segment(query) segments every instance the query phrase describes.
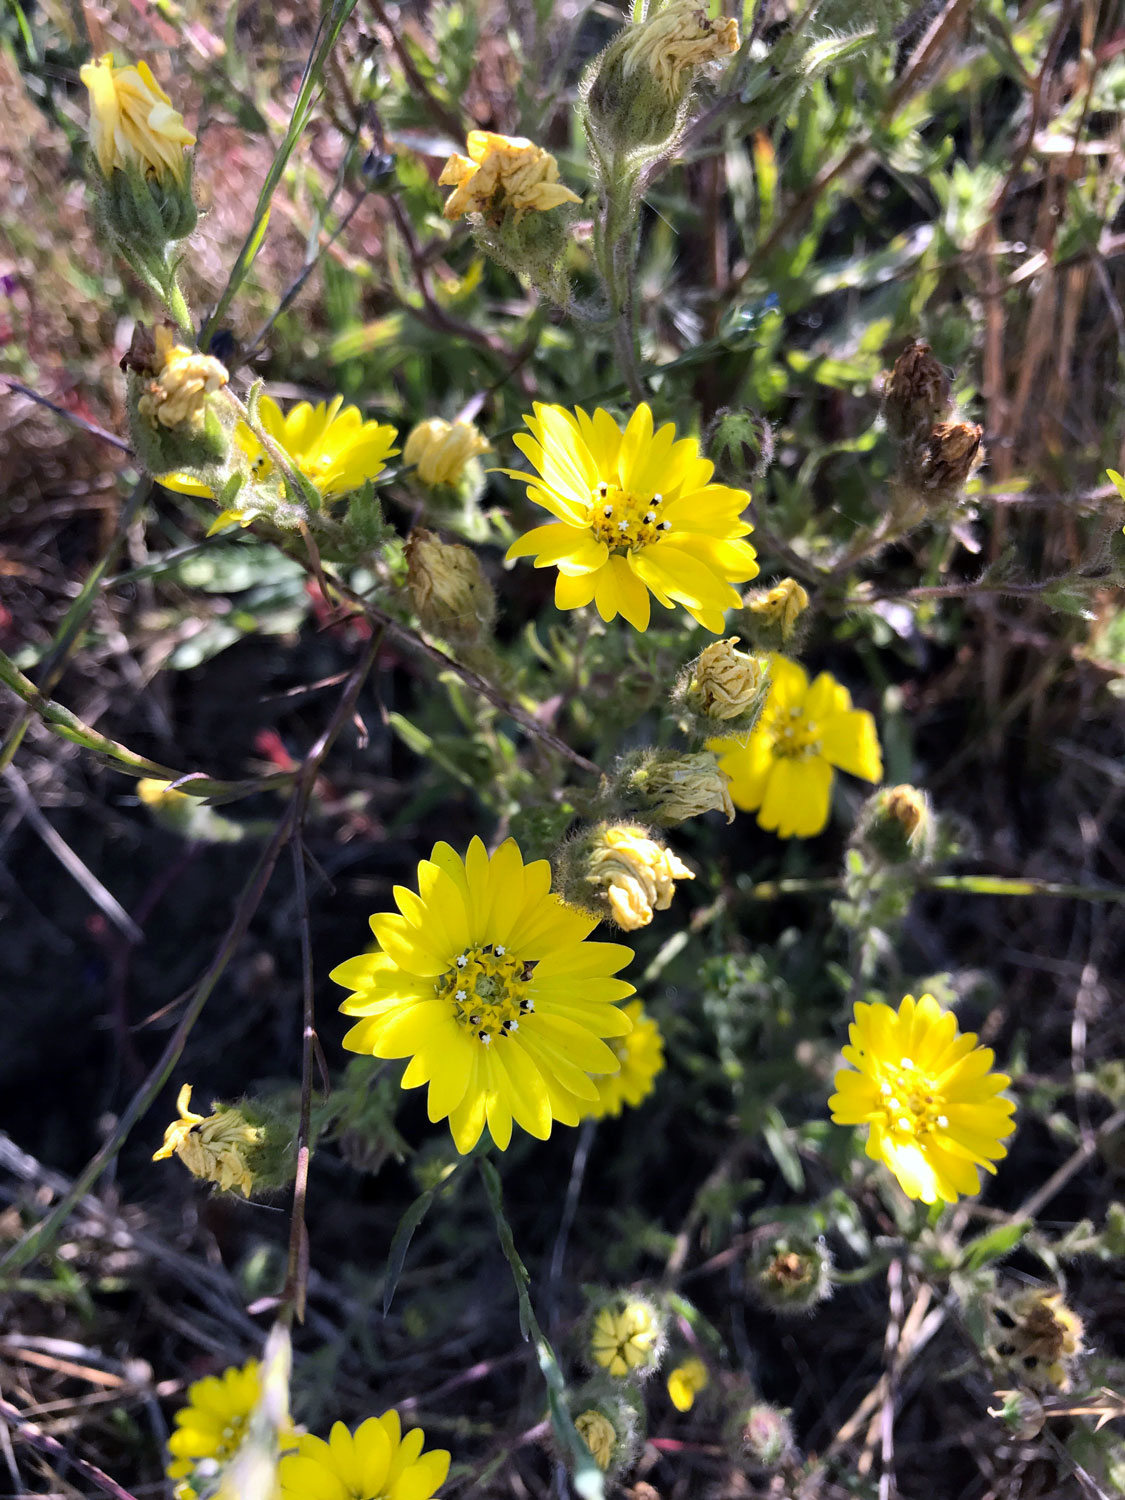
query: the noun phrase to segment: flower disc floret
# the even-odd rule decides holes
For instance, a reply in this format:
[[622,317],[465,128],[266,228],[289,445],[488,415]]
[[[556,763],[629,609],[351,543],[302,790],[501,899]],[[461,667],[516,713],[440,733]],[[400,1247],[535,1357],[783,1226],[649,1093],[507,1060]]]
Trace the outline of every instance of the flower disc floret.
[[80,77],[90,93],[90,142],[103,175],[108,178],[114,170],[138,169],[143,176],[151,172],[161,183],[167,173],[182,185],[185,175],[185,151],[197,141],[143,60],[133,65],[115,66],[110,53],[81,67]]
[[869,712],[853,709],[849,691],[828,673],[821,673],[811,684],[803,666],[779,654],[769,656],[770,691],[758,723],[744,743],[734,739],[718,739],[707,742],[731,780],[730,796],[739,809],[758,812],[758,825],[783,837],[814,837],[827,825],[835,767],[874,783],[882,777],[882,759],[874,719]]
[[394,887],[399,911],[370,918],[380,951],[349,960],[333,971],[332,978],[352,991],[340,1009],[360,1019],[343,1040],[347,1049],[384,1058],[411,1058],[401,1081],[404,1089],[428,1085],[428,1117],[434,1122],[447,1118],[458,1151],[471,1151],[486,1125],[497,1147],[507,1149],[514,1123],[540,1139],[548,1138],[553,1121],[575,1126],[599,1094],[590,1076],[616,1072],[621,1063],[605,1039],[627,1036],[632,1021],[615,1003],[633,993],[633,985],[613,977],[634,955],[626,946],[585,941],[598,920],[569,908],[550,890],[551,872],[547,860],[525,865],[516,843],[509,838],[490,858],[476,837],[463,858],[443,842],[418,867],[418,891]]
[[279,1469],[282,1500],[431,1500],[447,1477],[451,1456],[447,1450],[422,1451],[425,1439],[422,1429],[414,1428],[403,1435],[397,1411],[391,1410],[379,1417],[366,1419],[352,1434],[342,1422],[335,1423],[327,1441],[311,1435],[301,1436],[296,1453],[282,1459]]
[[564,611],[593,603],[607,622],[620,613],[639,631],[648,629],[652,597],[669,610],[680,603],[701,625],[719,635],[724,627],[724,610],[741,602],[731,582],[752,579],[758,572],[755,550],[743,539],[753,529],[740,518],[751,498],[747,492],[711,482],[715,467],[701,455],[696,438],[678,438],[671,422],[654,431],[652,412],[646,403],[636,408],[623,431],[606,409],[589,413],[536,403],[533,416],[524,417],[532,436],[517,435],[514,441],[536,469],[538,478],[519,471],[505,471],[527,485],[528,497],[558,518],[523,535],[508,551],[508,559],[531,556],[537,568],[558,567],[554,603]]
[[[230,1367],[219,1376],[208,1376],[191,1384],[187,1392],[187,1404],[175,1414],[173,1431],[168,1442],[169,1462],[165,1471],[174,1484],[175,1500],[196,1500],[198,1490],[191,1478],[202,1464],[211,1476],[232,1461],[247,1434],[249,1420],[262,1395],[261,1365],[256,1358],[239,1367]],[[281,1449],[296,1447],[297,1430],[287,1421],[280,1434]]]
[[976,1033],[960,1033],[954,1013],[943,1010],[931,995],[905,996],[897,1013],[885,1004],[857,1003],[844,1058],[851,1066],[835,1074],[836,1093],[828,1101],[836,1124],[868,1126],[867,1156],[888,1166],[908,1196],[932,1204],[979,1192],[979,1168],[994,1174],[994,1163],[1008,1154],[1003,1142],[1015,1130],[1013,1102],[1000,1096],[1011,1080],[1004,1074],[992,1072],[993,1050],[978,1046]]

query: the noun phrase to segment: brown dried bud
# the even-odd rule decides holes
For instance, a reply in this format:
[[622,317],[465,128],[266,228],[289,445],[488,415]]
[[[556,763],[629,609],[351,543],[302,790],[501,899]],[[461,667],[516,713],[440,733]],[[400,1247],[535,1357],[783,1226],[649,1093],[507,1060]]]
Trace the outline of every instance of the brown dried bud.
[[930,431],[917,466],[922,489],[945,494],[958,492],[983,458],[982,444],[983,430],[979,424],[949,421],[936,424]]
[[465,546],[443,542],[436,534],[419,528],[412,532],[406,546],[409,588],[422,626],[459,644],[476,644],[490,635],[495,615],[495,597],[475,554]]
[[951,404],[951,383],[946,369],[933,355],[928,343],[919,341],[910,345],[899,357],[885,381],[883,396],[883,409],[889,431],[898,438],[907,438],[929,429],[948,415]]

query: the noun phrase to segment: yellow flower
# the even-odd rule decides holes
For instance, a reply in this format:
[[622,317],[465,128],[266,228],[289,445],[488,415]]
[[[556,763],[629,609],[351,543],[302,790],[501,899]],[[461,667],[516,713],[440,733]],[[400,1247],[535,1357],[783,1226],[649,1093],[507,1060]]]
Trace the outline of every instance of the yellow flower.
[[424,1433],[420,1428],[412,1428],[403,1437],[398,1413],[391,1409],[378,1418],[368,1418],[352,1434],[342,1422],[335,1422],[327,1442],[310,1434],[299,1437],[297,1452],[281,1459],[280,1472],[282,1500],[431,1500],[448,1475],[451,1454],[443,1449],[423,1453]]
[[401,1080],[406,1089],[428,1084],[428,1117],[434,1122],[447,1118],[459,1153],[471,1151],[486,1124],[497,1147],[507,1149],[514,1122],[539,1139],[548,1138],[553,1121],[574,1126],[598,1091],[587,1075],[617,1071],[619,1059],[602,1038],[627,1035],[632,1022],[614,1003],[633,993],[633,986],[612,976],[634,956],[622,945],[585,942],[598,920],[568,908],[550,891],[551,869],[546,859],[525,865],[515,840],[507,839],[490,859],[480,839],[474,837],[464,858],[442,841],[418,867],[419,894],[399,885],[394,891],[399,913],[373,915],[370,923],[381,950],[354,958],[334,969],[331,978],[353,991],[340,1009],[361,1018],[343,1040],[347,1049],[384,1058],[412,1058]]
[[882,775],[882,758],[873,717],[867,711],[853,710],[849,692],[828,673],[821,673],[810,685],[807,673],[799,663],[775,654],[769,657],[771,679],[769,696],[758,724],[744,743],[729,739],[708,742],[731,781],[730,794],[737,808],[758,812],[758,825],[783,837],[814,837],[826,827],[835,767],[875,783]]
[[532,555],[538,568],[557,566],[556,607],[569,610],[594,602],[602,618],[610,621],[620,612],[638,631],[648,629],[651,592],[666,609],[679,602],[704,627],[717,635],[723,631],[723,611],[741,602],[730,582],[751,579],[759,572],[753,547],[741,539],[753,529],[740,519],[750,494],[711,481],[715,466],[701,456],[696,438],[677,439],[674,424],[667,423],[654,433],[652,411],[641,403],[623,431],[604,408],[589,414],[536,403],[533,416],[524,417],[533,436],[516,436],[515,443],[536,468],[539,477],[505,471],[527,484],[528,497],[557,517],[557,522],[535,528],[510,547],[508,559]]
[[168,1159],[175,1153],[195,1177],[217,1183],[223,1191],[237,1188],[248,1198],[254,1186],[254,1176],[246,1157],[263,1141],[264,1133],[261,1127],[250,1125],[239,1110],[212,1104],[213,1113],[207,1118],[189,1111],[192,1085],[184,1084],[179,1093],[176,1106],[180,1117],[166,1128],[163,1146],[152,1156],[154,1161]]
[[159,424],[168,428],[198,429],[203,423],[208,396],[228,384],[229,375],[219,360],[175,343],[172,332],[166,325],[155,328],[151,378],[146,380],[137,404],[140,414],[152,425]]
[[590,1353],[593,1362],[605,1369],[609,1375],[620,1378],[641,1371],[651,1370],[658,1363],[663,1341],[663,1332],[659,1316],[651,1304],[644,1300],[634,1298],[601,1308],[595,1315],[591,1332]]
[[[330,501],[357,489],[383,472],[385,461],[399,451],[392,446],[398,434],[392,426],[364,419],[356,407],[343,407],[343,397],[338,394],[329,404],[300,402],[283,416],[277,404],[268,396],[262,396],[257,407],[262,428],[324,499]],[[239,424],[234,435],[255,482],[264,482],[272,476],[274,466],[260,441],[245,423]],[[183,474],[158,475],[160,484],[175,491],[215,498],[211,489]]]
[[[190,1385],[187,1392],[188,1404],[175,1414],[173,1431],[168,1442],[169,1461],[165,1473],[174,1483],[175,1500],[193,1500],[204,1487],[210,1488],[216,1471],[223,1468],[235,1458],[247,1434],[249,1420],[262,1396],[261,1366],[257,1359],[251,1359],[244,1366],[227,1368],[221,1376],[208,1376]],[[293,1448],[297,1440],[296,1430],[285,1417],[279,1434],[282,1449]],[[201,1464],[205,1465],[206,1481],[202,1475],[195,1483],[194,1473]]]
[[794,579],[787,577],[769,589],[748,595],[743,602],[750,615],[764,622],[778,627],[782,641],[788,641],[801,614],[807,609],[809,602],[807,591]]
[[171,808],[182,808],[197,801],[188,794],[173,788],[172,782],[153,778],[140,778],[137,783],[136,789],[139,800],[147,807],[164,809]]
[[109,53],[94,62],[86,63],[80,70],[80,78],[89,91],[91,108],[90,131],[91,145],[103,174],[108,178],[113,171],[136,167],[144,174],[152,172],[162,182],[167,171],[181,184],[185,175],[185,149],[194,145],[196,138],[185,128],[182,116],[171,106],[171,100],[155,80],[146,62],[117,67]]
[[908,1196],[931,1204],[980,1191],[979,1167],[994,1173],[993,1162],[1007,1155],[1003,1140],[1014,1132],[1014,1103],[999,1096],[1011,1079],[991,1070],[994,1052],[978,1046],[976,1033],[960,1034],[954,1013],[944,1011],[931,995],[904,998],[897,1013],[885,1004],[857,1003],[844,1056],[856,1071],[841,1069],[835,1076],[836,1093],[828,1100],[834,1122],[845,1125],[869,1125],[866,1155],[889,1166]]
[[686,693],[688,701],[702,714],[717,721],[732,720],[748,714],[766,683],[767,669],[763,659],[739,652],[735,648],[740,638],[736,636],[712,643],[706,647],[692,667]]
[[686,83],[684,74],[692,74],[701,67],[737,52],[740,44],[738,23],[733,17],[708,18],[706,5],[699,0],[671,0],[647,20],[629,28],[621,59],[625,77],[641,69],[647,69],[658,79],[669,100],[679,100]]
[[703,1361],[696,1357],[691,1357],[675,1368],[667,1378],[667,1387],[670,1398],[678,1411],[683,1412],[690,1410],[694,1403],[695,1397],[709,1385],[709,1374]]
[[671,850],[649,837],[642,827],[621,824],[603,827],[595,831],[586,864],[587,883],[604,894],[614,920],[623,929],[632,931],[651,923],[654,912],[669,909],[674,892],[674,880],[693,879],[694,875]]
[[409,434],[402,453],[403,465],[415,466],[417,478],[427,486],[456,484],[470,459],[489,451],[490,444],[473,423],[460,420],[452,423],[440,418],[433,418],[416,425]]
[[632,1001],[622,1009],[632,1024],[632,1030],[625,1036],[611,1040],[610,1045],[620,1063],[620,1071],[592,1079],[598,1094],[597,1100],[584,1106],[584,1117],[596,1119],[620,1116],[625,1104],[636,1107],[654,1092],[654,1079],[664,1068],[663,1039],[658,1023],[645,1012],[642,1001]]
[[529,211],[546,211],[568,202],[581,202],[579,196],[560,183],[557,162],[553,156],[526,138],[505,136],[481,130],[473,130],[467,136],[468,157],[455,154],[449,158],[439,178],[439,185],[455,187],[442,211],[447,219],[457,219],[468,213],[482,213],[498,225],[510,212],[517,225]]
[[589,1409],[579,1414],[575,1419],[575,1428],[585,1443],[598,1466],[603,1472],[608,1471],[617,1442],[617,1435],[610,1420],[601,1412],[595,1409]]

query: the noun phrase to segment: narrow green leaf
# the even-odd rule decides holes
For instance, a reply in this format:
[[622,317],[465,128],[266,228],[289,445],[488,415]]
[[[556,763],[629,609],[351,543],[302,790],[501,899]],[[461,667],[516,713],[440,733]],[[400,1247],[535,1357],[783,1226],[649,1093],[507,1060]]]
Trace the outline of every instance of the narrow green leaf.
[[389,1311],[413,1236],[424,1219],[432,1204],[436,1190],[431,1188],[422,1193],[410,1206],[399,1221],[392,1239],[388,1256],[383,1302],[384,1316]]
[[963,1265],[970,1270],[977,1270],[1005,1257],[1019,1244],[1023,1236],[1033,1225],[1034,1220],[1022,1220],[1014,1223],[1000,1226],[976,1238],[963,1247]]

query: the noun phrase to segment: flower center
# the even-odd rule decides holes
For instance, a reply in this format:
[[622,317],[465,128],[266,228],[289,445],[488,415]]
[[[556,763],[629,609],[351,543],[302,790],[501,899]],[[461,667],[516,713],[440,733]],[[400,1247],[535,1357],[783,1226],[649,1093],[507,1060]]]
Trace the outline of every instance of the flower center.
[[775,756],[803,760],[812,758],[821,754],[822,747],[817,722],[805,719],[802,707],[793,707],[780,710],[769,727],[772,738],[772,749]]
[[881,1112],[886,1130],[916,1139],[948,1126],[948,1120],[943,1112],[944,1100],[937,1091],[933,1079],[921,1073],[911,1059],[903,1058],[897,1067],[890,1065],[882,1067],[880,1087],[881,1103],[876,1112]]
[[502,944],[471,947],[458,957],[453,966],[435,981],[435,996],[450,1002],[456,1021],[485,1045],[518,1031],[521,1018],[534,1011],[534,1001],[527,997],[526,991],[534,966],[509,953]]
[[659,518],[665,498],[660,493],[638,495],[602,481],[592,493],[588,519],[589,526],[595,536],[606,543],[612,551],[625,552],[636,550],[652,544],[672,528],[672,522]]

